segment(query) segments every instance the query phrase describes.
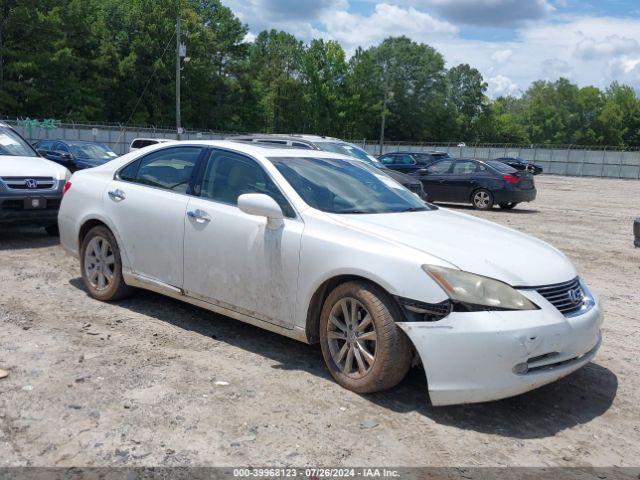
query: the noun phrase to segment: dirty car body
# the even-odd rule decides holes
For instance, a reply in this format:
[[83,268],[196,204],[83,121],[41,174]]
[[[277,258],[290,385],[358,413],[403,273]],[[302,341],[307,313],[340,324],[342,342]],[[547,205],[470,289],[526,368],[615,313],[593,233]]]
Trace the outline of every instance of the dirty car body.
[[[403,187],[363,162],[327,152],[277,148],[226,141],[167,143],[125,155],[105,165],[74,173],[60,210],[59,221],[62,245],[69,253],[82,258],[87,232],[99,225],[112,232],[120,253],[123,279],[126,285],[150,289],[308,343],[322,342],[323,307],[344,284],[355,281],[388,300],[395,330],[409,339],[425,369],[431,401],[435,405],[488,401],[519,394],[561,378],[591,361],[600,346],[601,311],[597,299],[563,253],[541,241],[505,227],[467,215],[426,205]],[[177,165],[178,172],[164,173],[171,164]],[[159,180],[165,173],[171,181]]]

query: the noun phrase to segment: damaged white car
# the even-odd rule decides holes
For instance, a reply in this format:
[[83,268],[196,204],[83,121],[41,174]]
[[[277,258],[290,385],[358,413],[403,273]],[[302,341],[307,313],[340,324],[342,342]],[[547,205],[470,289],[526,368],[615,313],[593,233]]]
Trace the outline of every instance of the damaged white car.
[[519,394],[561,378],[588,363],[599,349],[602,318],[597,299],[562,252],[537,239],[481,219],[431,206],[379,171],[363,163],[339,155],[317,151],[278,148],[227,141],[165,143],[139,150],[96,168],[77,172],[67,184],[58,220],[63,248],[80,259],[81,273],[89,294],[103,302],[127,296],[134,287],[149,289],[309,343],[320,342],[327,367],[339,385],[363,394],[391,388],[403,379],[416,355],[423,364],[433,405],[488,401]]

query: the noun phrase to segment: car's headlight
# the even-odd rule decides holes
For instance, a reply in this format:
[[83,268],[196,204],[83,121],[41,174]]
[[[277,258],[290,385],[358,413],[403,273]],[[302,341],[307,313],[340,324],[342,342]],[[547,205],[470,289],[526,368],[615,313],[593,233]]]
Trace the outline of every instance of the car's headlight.
[[431,265],[422,265],[423,269],[447,294],[454,303],[459,303],[471,310],[535,310],[539,308],[514,288],[503,282],[482,276],[454,269]]

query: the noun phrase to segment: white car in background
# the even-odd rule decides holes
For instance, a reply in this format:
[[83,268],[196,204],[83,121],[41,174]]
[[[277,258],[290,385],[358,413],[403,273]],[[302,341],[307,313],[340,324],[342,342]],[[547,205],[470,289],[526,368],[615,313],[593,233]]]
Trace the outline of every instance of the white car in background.
[[44,227],[49,234],[58,235],[57,218],[64,187],[71,174],[67,169],[49,160],[42,158],[30,144],[8,125],[0,122],[0,229],[12,226],[29,226]]
[[157,145],[157,144],[169,142],[174,140],[169,139],[157,138],[134,138],[130,144],[129,151],[130,152],[153,145]]
[[123,156],[103,166],[74,173],[62,203],[59,219],[62,246],[79,259],[82,277],[90,296],[105,301],[122,298],[134,287],[149,289],[308,343],[320,342],[326,365],[338,384],[359,393],[368,393],[391,388],[404,378],[416,353],[425,368],[432,404],[439,405],[487,401],[519,394],[561,378],[588,363],[600,347],[602,317],[598,301],[564,255],[544,242],[490,222],[428,205],[372,166],[345,156],[320,151],[274,147],[230,141],[173,142]]

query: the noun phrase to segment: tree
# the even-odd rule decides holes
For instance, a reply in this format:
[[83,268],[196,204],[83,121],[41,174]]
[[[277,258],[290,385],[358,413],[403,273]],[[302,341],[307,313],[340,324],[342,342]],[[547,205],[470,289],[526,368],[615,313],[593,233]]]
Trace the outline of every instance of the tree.
[[455,108],[455,120],[460,132],[460,138],[469,138],[473,136],[472,129],[472,125],[478,118],[482,112],[487,100],[485,93],[487,89],[487,85],[479,71],[471,67],[467,64],[461,64],[450,69],[446,74],[447,93],[446,102]]
[[345,112],[345,82],[347,71],[347,65],[344,50],[336,41],[312,40],[309,47],[305,49],[302,60],[302,79],[304,87],[305,108],[307,112],[308,129],[316,134],[340,135],[344,134]]
[[256,106],[257,112],[262,119],[262,124],[264,129],[271,132],[292,132],[304,130],[308,124],[304,112],[300,107],[303,103],[303,91],[301,79],[302,59],[304,51],[303,44],[292,35],[281,31],[272,30],[260,32],[249,49],[249,72],[254,77],[253,87],[260,102]]

